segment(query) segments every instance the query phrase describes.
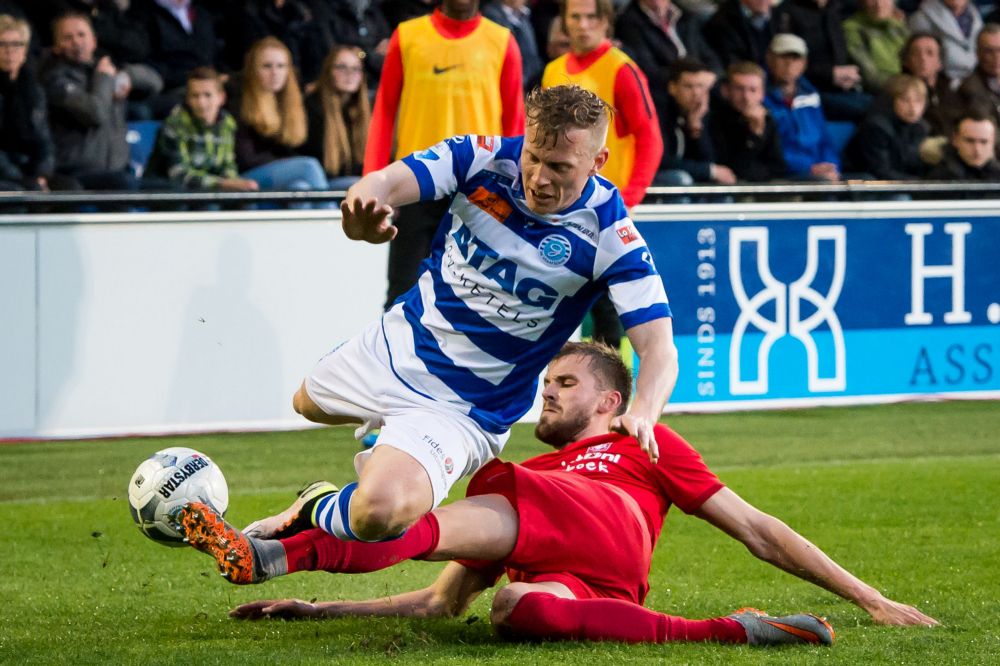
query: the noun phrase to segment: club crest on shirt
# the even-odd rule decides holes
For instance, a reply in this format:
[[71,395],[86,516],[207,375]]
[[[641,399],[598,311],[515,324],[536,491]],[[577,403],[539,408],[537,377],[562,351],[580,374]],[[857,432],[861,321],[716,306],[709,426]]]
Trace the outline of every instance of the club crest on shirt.
[[571,257],[572,249],[568,240],[562,236],[557,234],[551,234],[543,238],[538,247],[541,258],[548,264],[552,266],[561,266],[566,264]]

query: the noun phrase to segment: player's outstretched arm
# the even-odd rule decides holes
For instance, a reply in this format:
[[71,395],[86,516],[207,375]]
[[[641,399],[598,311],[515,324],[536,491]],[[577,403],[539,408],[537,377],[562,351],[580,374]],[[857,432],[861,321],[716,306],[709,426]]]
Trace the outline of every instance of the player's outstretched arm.
[[940,623],[913,607],[891,600],[841,567],[816,546],[776,518],[755,508],[728,488],[723,488],[705,502],[696,514],[743,543],[757,557],[792,574],[826,589],[854,603],[866,611],[877,624],[902,626],[911,625],[935,626]]
[[271,600],[261,600],[241,605],[229,612],[230,616],[239,619],[259,619],[267,617],[287,619],[374,616],[429,617],[454,617],[460,615],[482,591],[492,586],[494,580],[454,562],[449,562],[435,581],[426,588],[372,600],[354,601],[308,602],[295,599]]
[[376,244],[391,241],[398,231],[391,221],[392,212],[397,207],[418,201],[420,194],[419,184],[412,170],[401,161],[397,161],[382,169],[368,174],[348,189],[347,195],[341,204],[342,222],[345,235],[352,240],[361,240]]
[[611,428],[619,433],[633,435],[638,441],[642,449],[648,453],[654,462],[658,459],[659,453],[653,430],[674,388],[678,373],[678,354],[673,341],[672,320],[668,316],[630,327],[626,333],[641,362],[636,380],[635,398],[625,414],[612,420]]

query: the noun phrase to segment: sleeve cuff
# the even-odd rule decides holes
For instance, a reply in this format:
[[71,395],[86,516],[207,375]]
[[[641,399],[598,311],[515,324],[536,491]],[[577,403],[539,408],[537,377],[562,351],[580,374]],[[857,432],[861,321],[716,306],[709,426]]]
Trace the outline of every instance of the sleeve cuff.
[[426,201],[434,200],[436,191],[435,185],[432,177],[427,167],[412,155],[408,155],[402,159],[403,163],[411,169],[417,179],[420,191],[420,201]]
[[638,325],[661,318],[667,318],[672,316],[668,303],[658,303],[651,306],[619,315],[623,327],[626,331],[631,328]]

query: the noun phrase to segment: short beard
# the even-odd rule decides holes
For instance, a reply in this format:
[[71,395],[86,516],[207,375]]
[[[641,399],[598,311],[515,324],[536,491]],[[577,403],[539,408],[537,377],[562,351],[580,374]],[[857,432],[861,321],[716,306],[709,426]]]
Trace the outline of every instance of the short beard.
[[589,422],[589,416],[582,413],[571,415],[566,415],[561,418],[547,422],[538,421],[534,433],[537,439],[556,448],[561,448],[575,441],[580,433],[585,429]]

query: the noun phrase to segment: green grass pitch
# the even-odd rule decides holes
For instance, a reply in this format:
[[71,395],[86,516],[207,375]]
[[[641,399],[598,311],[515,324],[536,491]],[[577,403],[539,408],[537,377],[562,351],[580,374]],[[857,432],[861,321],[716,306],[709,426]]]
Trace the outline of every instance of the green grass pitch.
[[[172,445],[190,446],[208,453],[222,466],[231,487],[230,519],[238,525],[285,507],[300,483],[324,477],[336,482],[352,477],[351,457],[357,448],[346,428],[287,433],[0,444],[0,662],[48,664],[352,663],[532,664],[658,662],[672,664],[1000,664],[1000,402],[955,402],[759,413],[670,417],[669,422],[698,448],[723,481],[755,505],[784,519],[850,570],[896,599],[914,604],[943,623],[938,629],[877,627],[855,606],[754,559],[742,546],[697,519],[672,510],[655,556],[648,607],[689,617],[717,616],[748,604],[779,614],[806,610],[827,616],[839,634],[834,648],[756,649],[718,645],[510,644],[495,639],[488,624],[489,594],[479,599],[464,618],[453,620],[370,619],[238,622],[225,616],[228,608],[251,599],[289,597],[329,599],[371,597],[426,585],[442,565],[410,562],[389,571],[354,577],[309,572],[251,587],[233,587],[216,574],[211,559],[188,548],[166,548],[144,538],[130,521],[124,493],[131,472],[150,452]],[[505,456],[516,461],[543,450],[521,425],[514,432]]]

